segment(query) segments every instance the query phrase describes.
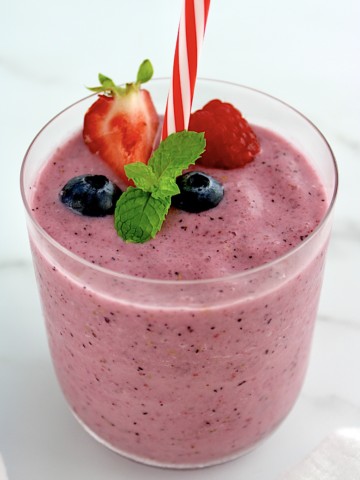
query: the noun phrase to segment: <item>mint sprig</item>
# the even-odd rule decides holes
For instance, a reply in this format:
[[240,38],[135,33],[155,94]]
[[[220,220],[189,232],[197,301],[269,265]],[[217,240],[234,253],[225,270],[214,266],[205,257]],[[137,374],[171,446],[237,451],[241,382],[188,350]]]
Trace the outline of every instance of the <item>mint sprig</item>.
[[203,133],[183,131],[172,134],[165,139],[153,153],[147,165],[140,162],[132,163],[125,166],[125,172],[129,179],[133,180],[135,187],[129,187],[121,196],[116,204],[115,215],[115,227],[120,237],[127,242],[138,243],[143,243],[153,238],[161,228],[171,204],[171,197],[181,192],[176,183],[176,177],[191,165],[193,165],[204,151],[206,142]]

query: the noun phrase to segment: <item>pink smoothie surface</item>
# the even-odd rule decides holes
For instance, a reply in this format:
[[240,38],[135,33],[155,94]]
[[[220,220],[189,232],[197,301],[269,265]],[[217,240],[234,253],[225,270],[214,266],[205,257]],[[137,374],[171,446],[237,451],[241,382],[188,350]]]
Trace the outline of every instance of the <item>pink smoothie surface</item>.
[[[174,306],[150,305],[125,301],[120,288],[117,295],[104,293],[83,278],[84,265],[70,274],[66,265],[59,265],[48,251],[44,250],[34,235],[32,246],[54,365],[64,393],[77,417],[94,433],[113,448],[130,456],[151,462],[170,465],[201,465],[215,463],[248,450],[271,432],[287,414],[297,398],[305,373],[322,279],[325,245],[321,245],[313,257],[296,274],[274,284],[274,288],[252,293],[236,301],[204,302],[196,308],[174,301]],[[158,279],[187,280],[225,277],[266,263],[284,254],[306,239],[323,218],[328,205],[322,185],[305,158],[282,138],[260,127],[254,127],[261,146],[261,152],[253,162],[240,169],[226,170],[205,170],[224,184],[225,198],[216,208],[195,215],[171,208],[161,231],[155,239],[144,244],[126,244],[118,237],[113,225],[113,217],[91,218],[73,214],[59,200],[58,195],[65,183],[74,176],[84,174],[103,174],[122,186],[108,167],[85,147],[80,132],[57,149],[32,187],[32,209],[36,220],[51,237],[69,250],[92,264],[137,277]],[[220,289],[215,293],[219,298],[227,293]]]
[[[91,262],[127,274],[149,278],[170,279],[194,279],[224,276],[260,265],[282,255],[303,240],[320,223],[326,208],[325,195],[314,172],[298,152],[271,132],[257,127],[256,132],[261,142],[261,152],[254,161],[243,168],[229,170],[205,169],[225,186],[224,200],[215,208],[199,214],[190,214],[180,210],[172,209],[156,239],[141,245],[125,243],[118,237],[113,224],[113,216],[95,219],[74,214],[60,203],[58,197],[60,190],[71,177],[83,174],[103,174],[121,186],[110,169],[97,156],[90,153],[84,144],[80,133],[58,151],[47,165],[38,181],[32,205],[35,217],[45,230],[56,240],[74,253]],[[194,168],[203,171],[204,167]]]

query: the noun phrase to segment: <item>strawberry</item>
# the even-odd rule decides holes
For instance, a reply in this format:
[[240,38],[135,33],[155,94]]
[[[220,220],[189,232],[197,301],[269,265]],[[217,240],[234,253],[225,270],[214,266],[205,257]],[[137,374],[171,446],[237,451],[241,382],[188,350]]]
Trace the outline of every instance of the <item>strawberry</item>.
[[251,162],[260,150],[259,144],[255,134],[250,126],[239,111],[234,106],[229,103],[225,103],[215,99],[206,104],[202,109],[198,110],[191,114],[189,124],[189,130],[200,132],[205,132],[206,144],[206,149],[204,153],[197,163],[210,167],[229,169],[233,168],[242,167],[247,163]]
[[152,151],[159,124],[159,119],[149,92],[139,87],[152,77],[153,71],[152,66],[149,60],[145,60],[141,65],[138,72],[136,82],[127,84],[123,87],[116,86],[111,79],[99,73],[99,80],[102,86],[91,88],[89,90],[101,93],[96,101],[88,110],[84,117],[83,138],[85,143],[92,153],[99,155],[102,160],[106,162],[121,179],[129,183],[124,170],[125,165],[134,162],[140,162],[147,163]]

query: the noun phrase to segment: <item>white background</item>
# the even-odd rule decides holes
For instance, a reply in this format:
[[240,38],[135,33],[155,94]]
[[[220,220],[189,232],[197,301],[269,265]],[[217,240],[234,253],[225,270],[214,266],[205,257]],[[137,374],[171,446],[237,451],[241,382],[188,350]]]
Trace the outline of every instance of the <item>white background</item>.
[[152,60],[157,78],[170,75],[182,0],[37,0],[2,1],[0,13],[0,169],[0,447],[11,480],[60,480],[216,479],[274,480],[302,459],[328,434],[339,427],[360,425],[360,310],[358,301],[360,278],[360,1],[305,0],[294,2],[283,0],[212,0],[204,46],[199,66],[199,76],[227,80],[258,88],[286,101],[308,116],[327,137],[337,157],[340,173],[340,189],[319,314],[309,371],[301,396],[291,414],[275,434],[253,453],[232,463],[200,471],[184,472],[166,471],[135,464],[101,447],[84,432],[69,412],[55,380],[48,352],[31,262],[18,181],[21,162],[28,145],[41,126],[59,111],[87,93],[83,85],[96,85],[99,70],[120,82],[133,80],[139,64],[145,57]]

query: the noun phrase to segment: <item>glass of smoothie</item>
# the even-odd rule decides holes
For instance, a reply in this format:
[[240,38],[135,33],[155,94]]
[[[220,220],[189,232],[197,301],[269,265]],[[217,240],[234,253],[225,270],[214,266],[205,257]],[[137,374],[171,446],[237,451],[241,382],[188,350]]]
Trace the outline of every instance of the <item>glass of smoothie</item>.
[[[223,184],[226,195],[217,207],[201,213],[191,213],[171,208],[162,228],[154,239],[142,244],[125,243],[115,232],[113,216],[94,218],[74,214],[59,201],[59,191],[70,178],[84,174],[103,174],[122,187],[121,182],[106,164],[84,144],[81,132],[85,112],[96,99],[93,95],[73,104],[49,122],[37,136],[26,153],[21,174],[21,184],[35,269],[54,367],[64,395],[75,417],[92,436],[118,453],[147,464],[178,468],[202,467],[227,461],[248,452],[274,431],[293,407],[304,380],[318,306],[337,184],[337,169],[331,149],[319,130],[299,112],[275,98],[250,88],[213,80],[198,80],[192,109],[198,109],[214,98],[229,102],[241,111],[256,133],[261,149],[255,160],[244,167],[228,170],[194,165],[194,169],[207,172]],[[169,79],[152,80],[148,87],[160,116],[165,110]]]

